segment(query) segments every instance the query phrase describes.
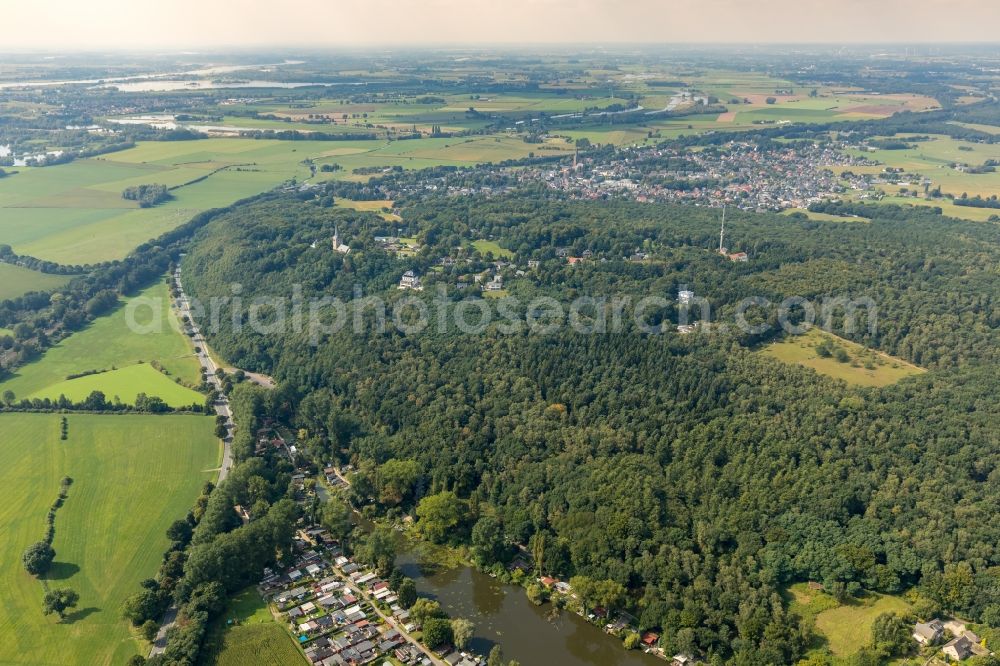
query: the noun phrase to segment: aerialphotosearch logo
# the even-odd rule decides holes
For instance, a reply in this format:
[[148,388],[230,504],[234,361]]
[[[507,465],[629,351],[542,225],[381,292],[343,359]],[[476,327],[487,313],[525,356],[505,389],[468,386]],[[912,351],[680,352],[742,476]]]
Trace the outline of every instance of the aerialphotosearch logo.
[[172,304],[178,316],[164,320],[162,299],[148,296],[130,300],[126,308],[126,321],[131,331],[142,335],[161,331],[166,323],[201,342],[203,334],[251,332],[261,336],[294,335],[315,347],[328,337],[346,331],[359,336],[386,332],[390,327],[404,335],[416,335],[429,330],[441,334],[455,331],[465,334],[497,333],[551,335],[567,329],[578,334],[608,334],[632,329],[651,336],[671,332],[685,334],[735,331],[760,336],[776,328],[796,336],[817,325],[825,330],[853,334],[863,324],[871,335],[877,331],[878,314],[876,303],[871,298],[825,297],[818,301],[792,295],[777,303],[763,296],[746,297],[734,304],[722,304],[717,317],[711,301],[682,286],[675,297],[618,295],[608,296],[581,295],[566,303],[546,294],[524,300],[509,295],[501,298],[453,297],[444,285],[436,285],[433,295],[410,293],[391,298],[364,294],[360,284],[354,287],[352,297],[347,300],[328,295],[305,299],[301,285],[293,285],[290,295],[243,297],[243,284],[233,282],[226,296],[213,296],[205,302],[179,297]]

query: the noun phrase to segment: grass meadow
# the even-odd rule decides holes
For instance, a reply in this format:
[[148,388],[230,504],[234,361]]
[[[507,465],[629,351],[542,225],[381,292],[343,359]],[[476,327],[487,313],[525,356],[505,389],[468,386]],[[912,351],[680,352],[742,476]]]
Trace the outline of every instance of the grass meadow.
[[56,289],[64,285],[70,280],[72,276],[49,274],[10,264],[0,263],[0,301],[16,298],[30,291],[48,291]]
[[872,594],[871,596],[820,612],[816,617],[816,630],[826,639],[830,652],[837,657],[846,657],[852,655],[871,642],[871,628],[874,621],[880,614],[887,613],[906,614],[910,609],[910,605],[903,599],[893,596]]
[[[187,405],[205,400],[200,394],[175,382],[176,377],[189,384],[200,382],[200,367],[189,341],[169,324],[172,319],[166,285],[158,283],[126,302],[111,314],[97,319],[86,328],[72,335],[45,352],[41,358],[17,369],[12,378],[0,383],[0,391],[12,390],[17,398],[36,397],[58,398],[60,392],[83,397],[92,390],[102,390],[110,401],[117,395],[123,403],[130,404],[139,392],[157,396],[174,405]],[[127,324],[130,316],[140,325],[152,324],[156,316],[162,323],[156,332],[144,335],[132,332]],[[109,371],[114,369],[118,372],[109,372],[68,380],[68,376],[94,370]],[[156,360],[170,376],[156,370],[147,365]],[[137,304],[145,302],[156,304],[156,311]],[[147,364],[133,369],[140,362]]]
[[484,240],[477,240],[472,242],[473,248],[484,256],[488,253],[492,254],[494,258],[511,258],[515,255],[511,250],[501,247],[496,241]]
[[[210,418],[199,416],[108,415],[68,414],[68,440],[60,440],[60,414],[0,413],[0,485],[5,491],[0,508],[0,626],[0,664],[104,665],[122,664],[142,647],[120,616],[121,601],[138,589],[139,581],[154,575],[167,544],[165,528],[188,511],[204,481],[214,479],[222,451]],[[64,506],[57,513],[53,546],[57,554],[48,585],[70,587],[80,594],[79,606],[63,621],[41,615],[42,585],[21,567],[22,550],[44,536],[46,512],[58,493],[61,478],[68,475],[74,479]]]
[[352,209],[357,211],[378,213],[381,217],[387,221],[399,222],[402,218],[398,215],[391,212],[387,212],[383,209],[392,209],[393,205],[393,201],[385,200],[357,201],[343,198],[335,198],[335,207]]
[[[924,370],[903,360],[867,348],[816,328],[812,328],[803,335],[786,337],[782,340],[766,345],[760,352],[780,361],[802,365],[817,372],[858,386],[879,387],[893,384],[906,377],[926,372]],[[817,349],[822,342],[845,350],[850,359],[847,363],[832,357],[821,356]]]
[[81,402],[95,390],[103,392],[110,401],[116,398],[126,404],[133,404],[138,393],[157,396],[173,407],[183,407],[204,402],[204,396],[196,391],[172,381],[148,363],[140,363],[109,371],[63,381],[46,387],[27,397],[57,399],[61,394],[75,402]]
[[911,608],[910,604],[902,597],[869,593],[859,599],[851,599],[844,603],[839,602],[832,596],[821,590],[812,590],[804,583],[792,584],[783,594],[790,610],[814,626],[815,634],[811,652],[831,656],[834,664],[851,663],[845,660],[870,643],[872,625],[876,617],[883,613],[907,614]]

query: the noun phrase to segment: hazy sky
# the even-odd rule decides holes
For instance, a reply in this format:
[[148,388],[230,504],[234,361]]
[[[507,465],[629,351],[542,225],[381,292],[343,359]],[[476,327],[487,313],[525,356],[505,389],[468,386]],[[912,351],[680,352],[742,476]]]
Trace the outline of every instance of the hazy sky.
[[468,44],[560,42],[713,42],[853,42],[1000,41],[1000,0],[285,0],[0,0],[0,18],[3,26],[0,50],[59,47],[92,49],[282,45],[295,46],[378,46],[456,43]]

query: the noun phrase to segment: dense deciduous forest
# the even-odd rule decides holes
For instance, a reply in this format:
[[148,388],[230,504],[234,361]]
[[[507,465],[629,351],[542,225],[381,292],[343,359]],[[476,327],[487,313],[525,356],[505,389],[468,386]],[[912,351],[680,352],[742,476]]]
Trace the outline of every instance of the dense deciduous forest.
[[[422,273],[428,304],[442,284],[453,302],[479,299],[456,288],[465,276],[488,270],[509,276],[504,288],[522,304],[545,294],[565,303],[579,296],[665,296],[672,303],[646,315],[649,323],[676,322],[676,290],[684,284],[712,302],[712,324],[731,320],[739,300],[758,295],[777,303],[789,296],[870,298],[878,305],[878,328],[834,332],[929,368],[931,372],[882,389],[860,389],[754,353],[755,346],[781,333],[777,325],[757,335],[713,326],[707,334],[654,333],[629,316],[615,332],[506,332],[497,320],[476,334],[432,326],[410,335],[362,316],[360,333],[346,329],[311,340],[307,329],[267,335],[227,325],[211,333],[211,343],[237,366],[272,373],[282,385],[274,401],[304,433],[303,450],[316,462],[339,460],[405,471],[388,491],[376,473],[370,490],[382,511],[411,510],[423,498],[450,490],[463,504],[452,538],[474,541],[485,565],[509,556],[512,543],[525,547],[541,573],[615,581],[630,591],[625,602],[645,628],[659,627],[667,648],[742,663],[789,663],[803,653],[806,629],[785,608],[779,593],[788,582],[818,579],[833,589],[896,592],[915,586],[937,608],[1000,625],[1000,531],[994,519],[1000,502],[1000,416],[996,407],[1000,281],[998,226],[952,220],[930,211],[883,206],[864,211],[871,223],[822,222],[772,215],[736,214],[727,223],[732,244],[748,251],[748,263],[732,263],[717,254],[718,214],[709,210],[615,202],[566,202],[528,193],[499,198],[431,198],[406,207],[403,223],[421,246],[414,256],[397,256],[380,248],[374,236],[392,234],[394,226],[375,215],[330,208],[329,196],[319,193],[269,196],[217,217],[203,227],[184,263],[187,286],[198,299],[229,298],[218,319],[246,324],[254,297],[291,295],[298,284],[304,298],[380,295],[390,308],[404,294],[395,287],[405,269]],[[512,265],[540,262],[521,276],[471,248],[478,239],[493,239],[513,253]],[[253,456],[252,437],[245,429],[235,444],[239,459]],[[345,256],[328,248],[335,228],[353,250]],[[558,250],[590,260],[570,266]],[[639,249],[649,256],[641,261],[625,260]],[[757,321],[777,324],[766,310]]]

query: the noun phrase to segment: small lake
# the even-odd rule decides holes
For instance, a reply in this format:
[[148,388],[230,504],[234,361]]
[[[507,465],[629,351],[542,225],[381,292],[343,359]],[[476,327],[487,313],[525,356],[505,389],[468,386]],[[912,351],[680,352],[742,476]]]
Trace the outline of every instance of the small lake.
[[665,661],[639,651],[625,651],[620,640],[572,613],[560,610],[552,617],[552,605],[536,606],[529,601],[522,587],[502,583],[467,566],[441,570],[422,566],[418,554],[401,540],[396,565],[408,576],[414,579],[419,595],[438,600],[451,617],[463,617],[475,623],[475,635],[469,648],[478,654],[487,655],[494,644],[500,643],[506,660],[516,659],[524,666],[662,666]]

